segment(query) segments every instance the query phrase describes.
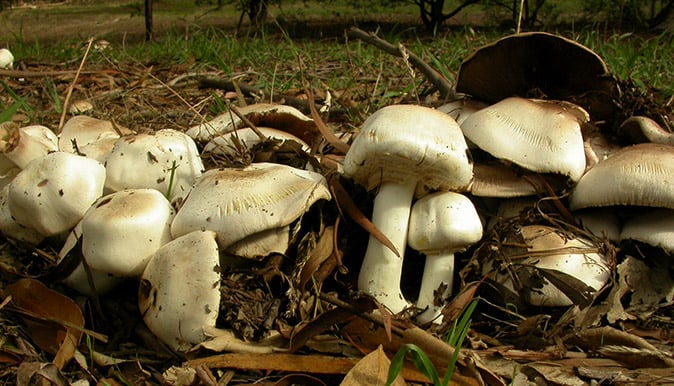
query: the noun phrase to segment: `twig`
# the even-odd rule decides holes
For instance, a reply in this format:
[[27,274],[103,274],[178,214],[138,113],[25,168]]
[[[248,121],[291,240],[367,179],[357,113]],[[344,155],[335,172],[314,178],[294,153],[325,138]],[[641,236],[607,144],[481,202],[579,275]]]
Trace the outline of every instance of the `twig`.
[[[442,99],[457,99],[457,96],[450,82],[438,71],[415,54],[406,50],[409,54],[409,63],[421,72],[438,90]],[[399,57],[403,57],[401,50],[397,47],[378,37],[373,33],[368,33],[356,27],[351,27],[348,32],[349,36],[362,40],[392,55]]]
[[263,134],[260,131],[238,108],[229,102],[229,100],[225,100],[228,108],[238,117],[241,119],[244,124],[251,128],[251,129],[258,137],[262,141],[264,141],[268,138]]
[[[215,88],[230,91],[237,91],[233,81],[210,77],[203,77],[199,79],[199,88]],[[291,96],[279,94],[275,94],[270,97],[272,102],[281,102],[290,106],[298,109],[305,113],[309,113],[309,107],[307,101]],[[259,97],[263,97],[268,94],[263,90],[242,82],[237,82],[236,86],[244,93],[248,95],[254,95]]]
[[91,47],[93,43],[93,36],[88,41],[87,47],[79,66],[72,81],[69,86],[63,105],[58,127],[59,131],[63,126],[65,121],[65,117],[68,110],[68,106],[71,96],[80,74],[88,56]]

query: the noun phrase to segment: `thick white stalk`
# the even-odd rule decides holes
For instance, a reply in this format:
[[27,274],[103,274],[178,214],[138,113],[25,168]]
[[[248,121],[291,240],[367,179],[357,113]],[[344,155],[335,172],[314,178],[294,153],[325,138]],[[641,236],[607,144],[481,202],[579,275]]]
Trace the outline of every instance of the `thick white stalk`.
[[411,205],[416,185],[416,180],[403,183],[384,182],[379,186],[379,191],[374,200],[372,219],[373,224],[388,237],[399,253],[400,257],[371,235],[359,275],[358,285],[360,290],[372,296],[385,306],[393,313],[398,313],[410,305],[404,298],[400,289],[400,283],[402,272],[402,267],[407,238]]
[[441,253],[439,254],[430,254],[426,255],[426,260],[422,279],[420,289],[419,297],[416,304],[417,307],[423,309],[428,308],[417,317],[417,321],[421,323],[426,323],[434,320],[441,315],[442,305],[438,306],[434,305],[435,293],[443,283],[446,287],[440,298],[444,299],[450,294],[453,285],[454,265],[454,253]]

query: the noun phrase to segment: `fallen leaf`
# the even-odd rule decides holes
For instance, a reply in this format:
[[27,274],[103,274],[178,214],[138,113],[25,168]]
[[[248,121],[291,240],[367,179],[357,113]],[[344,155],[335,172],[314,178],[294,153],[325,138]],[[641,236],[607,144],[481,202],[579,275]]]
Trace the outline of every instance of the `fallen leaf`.
[[[340,385],[343,386],[373,386],[386,385],[390,364],[390,360],[386,355],[381,345],[377,349],[373,351],[360,360],[347,374]],[[406,384],[399,373],[392,385],[399,386]]]
[[21,279],[7,287],[8,292],[12,299],[12,305],[21,313],[35,344],[47,352],[54,355],[53,363],[59,370],[73,358],[83,332],[84,324],[84,319],[81,311],[77,304],[69,298],[48,288],[39,281],[32,279]]

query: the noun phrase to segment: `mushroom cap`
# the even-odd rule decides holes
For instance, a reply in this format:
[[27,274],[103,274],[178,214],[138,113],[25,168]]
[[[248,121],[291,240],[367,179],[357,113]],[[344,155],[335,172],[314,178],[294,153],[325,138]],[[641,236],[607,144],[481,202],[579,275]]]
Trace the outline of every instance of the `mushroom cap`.
[[674,146],[651,143],[644,143],[622,148],[606,159],[598,163],[585,174],[578,182],[571,195],[569,207],[573,210],[596,206],[605,206],[626,205],[674,208],[674,191],[672,187],[674,183]]
[[202,173],[204,167],[194,140],[182,132],[170,129],[163,129],[150,134],[140,134],[125,136],[118,139],[112,151],[107,157],[106,166],[107,173],[106,188],[112,191],[133,188],[153,188],[167,195],[171,185],[171,201],[185,197],[196,180]]
[[224,250],[234,243],[254,234],[288,225],[297,219],[317,201],[321,199],[330,200],[331,196],[324,177],[318,173],[297,169],[282,164],[256,163],[244,168],[211,169],[205,172],[195,185],[176,215],[171,226],[172,236],[177,237],[195,230],[211,230],[216,232],[220,248]]
[[488,103],[468,98],[461,99],[449,102],[437,107],[436,109],[447,114],[455,120],[460,125],[473,113],[489,105]]
[[[313,143],[316,138],[317,129],[313,120],[294,107],[280,104],[259,103],[240,107],[237,110],[255,125],[274,128],[287,132],[300,138],[307,143]],[[192,127],[186,131],[187,135],[198,141],[208,141],[213,138],[230,132],[243,126],[242,120],[233,112],[227,111],[209,121]]]
[[[243,152],[261,142],[260,137],[250,128],[241,128],[228,133],[213,137],[204,147],[203,152],[206,153],[219,154],[231,156],[236,156],[240,151],[237,146],[236,141],[243,145]],[[291,140],[299,143],[307,152],[310,147],[301,139],[284,131],[272,128],[258,127],[259,132],[268,138],[284,141]]]
[[81,221],[82,243],[82,254],[91,268],[123,277],[139,277],[153,254],[163,245],[171,240],[170,225],[175,213],[170,203],[161,192],[153,189],[128,189],[109,194],[97,200],[84,215]]
[[406,181],[412,178],[417,178],[420,185],[439,190],[459,190],[467,188],[472,176],[472,164],[469,159],[467,144],[457,123],[450,116],[437,110],[417,105],[390,105],[378,110],[366,119],[359,134],[352,144],[344,159],[344,174],[370,189],[375,189],[382,181],[399,182]]
[[64,124],[59,135],[58,143],[58,147],[60,151],[75,153],[75,147],[73,142],[76,142],[77,146],[80,150],[84,147],[97,141],[105,137],[113,137],[118,138],[122,135],[128,135],[133,133],[126,128],[114,125],[111,121],[99,119],[84,115],[79,115],[71,118]]
[[665,129],[653,119],[645,116],[632,116],[623,121],[620,126],[619,131],[622,135],[627,137],[632,143],[651,142],[670,145],[674,145],[674,133]]
[[610,74],[606,65],[599,55],[588,48],[570,39],[557,35],[541,32],[526,32],[507,36],[479,49],[463,61],[459,69],[456,85],[456,91],[470,95],[477,99],[493,103],[512,96],[528,97],[542,94],[551,99],[569,100],[586,108],[595,120],[607,120],[612,118],[617,107],[613,100],[618,100],[619,92],[616,81]]
[[69,230],[76,225],[94,201],[102,195],[105,178],[105,167],[95,160],[74,154],[56,151],[31,162],[19,173],[9,185],[8,205],[12,215],[18,223],[33,228],[47,237]]
[[[554,270],[567,274],[583,282],[593,293],[601,289],[610,279],[610,270],[605,256],[591,251],[596,250],[596,246],[586,239],[562,234],[552,227],[541,225],[526,225],[521,228],[521,234],[527,246],[527,253],[531,255],[512,260],[514,273],[523,267],[532,266],[539,269]],[[530,304],[537,306],[568,306],[573,304],[571,299],[544,276],[541,283],[524,283],[524,288]],[[491,278],[507,287],[514,288],[510,274],[496,273]]]
[[138,295],[139,307],[145,323],[152,332],[175,351],[186,351],[194,345],[204,340],[204,327],[215,327],[220,305],[220,269],[218,245],[215,240],[216,234],[211,231],[195,231],[186,234],[162,246],[148,263],[142,275]]
[[32,228],[19,224],[12,215],[7,204],[7,199],[9,192],[9,186],[5,185],[0,191],[0,231],[5,237],[22,241],[32,245],[37,245],[45,239],[45,235],[44,235]]
[[20,127],[12,122],[5,122],[0,125],[0,151],[9,159],[19,167],[23,168],[34,159],[39,158],[47,154],[58,150],[58,138],[55,133],[45,126],[39,125],[35,125]]
[[481,239],[483,230],[481,220],[473,203],[464,195],[454,192],[438,192],[422,197],[412,207],[408,237],[409,246],[425,254],[444,252],[454,253],[465,249]]
[[479,147],[497,158],[509,161],[529,170],[541,173],[551,173],[565,175],[576,182],[585,170],[584,144],[579,121],[575,113],[570,113],[560,104],[544,101],[537,101],[516,97],[510,97],[478,111],[474,113],[463,122],[461,128],[468,139]]
[[669,254],[674,253],[674,210],[658,208],[647,212],[637,214],[626,220],[620,234],[620,239],[625,240],[629,239],[639,241],[657,247],[661,248]]
[[5,48],[0,48],[0,69],[12,69],[13,67],[14,57],[10,50],[9,50]]

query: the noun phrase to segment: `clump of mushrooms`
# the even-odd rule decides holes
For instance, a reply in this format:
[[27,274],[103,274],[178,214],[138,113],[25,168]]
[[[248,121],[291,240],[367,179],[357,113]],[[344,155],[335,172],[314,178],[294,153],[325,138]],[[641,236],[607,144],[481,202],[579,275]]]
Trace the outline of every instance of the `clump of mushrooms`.
[[407,244],[409,219],[414,194],[418,187],[441,190],[458,190],[467,188],[472,176],[472,165],[468,157],[468,148],[458,124],[446,114],[430,108],[413,105],[392,105],[380,109],[366,119],[359,134],[354,141],[344,159],[344,174],[371,190],[377,190],[371,221],[391,242],[395,250],[384,245],[374,237],[370,237],[358,279],[358,286],[360,290],[372,296],[394,313],[398,313],[410,305],[403,295],[400,288],[403,256]]

